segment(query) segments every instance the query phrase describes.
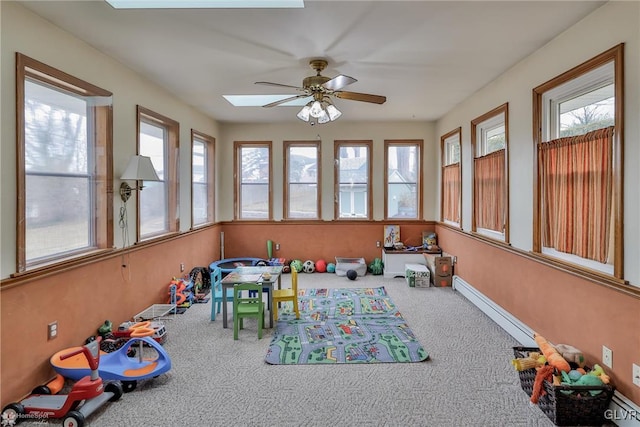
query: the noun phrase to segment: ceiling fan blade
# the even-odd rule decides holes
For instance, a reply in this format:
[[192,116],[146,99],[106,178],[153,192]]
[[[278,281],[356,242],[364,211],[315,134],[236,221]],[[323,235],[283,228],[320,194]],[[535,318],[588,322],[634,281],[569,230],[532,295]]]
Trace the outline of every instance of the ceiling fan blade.
[[356,79],[349,76],[342,75],[338,75],[325,83],[323,86],[328,89],[333,90],[338,90],[344,87],[357,81]]
[[255,84],[267,85],[272,86],[280,87],[293,88],[299,90],[304,90],[303,88],[296,86],[282,84],[269,82],[255,82]]
[[368,94],[352,92],[342,91],[338,91],[332,94],[339,98],[343,99],[359,101],[374,103],[378,104],[382,104],[387,101],[385,96]]
[[279,100],[262,106],[266,108],[277,106],[286,103],[300,98],[304,98],[308,96],[307,94],[300,94],[302,95],[298,95]]

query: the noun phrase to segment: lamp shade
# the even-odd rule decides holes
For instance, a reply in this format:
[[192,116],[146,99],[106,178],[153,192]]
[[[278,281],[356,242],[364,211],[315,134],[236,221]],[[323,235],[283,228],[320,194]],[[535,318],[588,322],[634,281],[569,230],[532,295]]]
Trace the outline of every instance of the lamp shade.
[[324,110],[320,102],[318,101],[314,101],[311,106],[309,113],[310,113],[311,117],[318,118],[320,117]]
[[156,181],[160,181],[160,180],[151,161],[150,157],[137,155],[133,155],[130,159],[126,169],[121,178],[123,180],[135,180]]
[[310,112],[310,107],[309,105],[305,105],[300,111],[297,115],[298,118],[304,121],[309,121],[309,117],[310,115],[309,110]]
[[318,118],[318,123],[322,124],[330,121],[329,115],[327,114],[326,110],[322,109],[320,114]]
[[327,112],[331,121],[333,121],[340,117],[342,114],[334,105],[330,104],[329,104],[326,109]]

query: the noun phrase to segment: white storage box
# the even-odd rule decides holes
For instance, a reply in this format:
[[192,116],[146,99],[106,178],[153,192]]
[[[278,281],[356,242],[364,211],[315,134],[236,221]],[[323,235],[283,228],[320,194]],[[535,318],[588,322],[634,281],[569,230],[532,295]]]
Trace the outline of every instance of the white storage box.
[[426,265],[418,264],[405,264],[405,276],[409,287],[430,287],[430,272]]
[[363,276],[366,274],[367,268],[364,258],[352,258],[336,257],[336,265],[335,274],[339,276],[346,276],[348,270],[355,270],[358,276]]

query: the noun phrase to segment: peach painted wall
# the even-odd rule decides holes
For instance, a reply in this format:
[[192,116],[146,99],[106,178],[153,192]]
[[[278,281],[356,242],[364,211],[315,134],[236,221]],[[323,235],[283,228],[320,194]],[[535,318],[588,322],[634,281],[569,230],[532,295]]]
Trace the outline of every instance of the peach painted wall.
[[[376,241],[383,241],[383,222],[349,221],[319,221],[315,222],[294,223],[252,222],[232,222],[224,224],[224,235],[225,257],[267,257],[266,241],[271,240],[280,244],[280,251],[273,251],[273,257],[292,259],[311,260],[324,259],[328,262],[335,262],[335,257],[363,257],[368,264],[376,257],[381,258],[381,248],[376,247]],[[408,245],[419,245],[421,241],[422,231],[432,231],[436,228],[433,222],[414,221],[400,223],[401,239]]]
[[[117,255],[77,268],[29,281],[3,280],[0,296],[2,361],[0,372],[0,394],[3,406],[19,399],[35,387],[51,379],[55,373],[48,364],[50,356],[62,349],[82,344],[84,339],[96,333],[96,329],[108,318],[116,326],[152,304],[166,302],[168,286],[172,277],[188,273],[195,266],[208,266],[210,262],[219,258],[219,226],[213,226],[196,232],[186,233],[175,239],[131,249],[127,254]],[[47,323],[58,321],[59,333],[57,339],[47,341]],[[180,262],[185,262],[185,273],[180,272]]]
[[457,256],[455,273],[522,322],[554,343],[564,343],[572,345],[583,351],[589,364],[601,363],[602,346],[605,345],[613,351],[613,369],[605,368],[617,390],[636,404],[640,404],[640,389],[632,383],[632,363],[640,364],[640,294],[631,295],[578,277],[543,264],[514,251],[485,243],[463,232],[455,231],[439,224],[436,228],[443,249]]

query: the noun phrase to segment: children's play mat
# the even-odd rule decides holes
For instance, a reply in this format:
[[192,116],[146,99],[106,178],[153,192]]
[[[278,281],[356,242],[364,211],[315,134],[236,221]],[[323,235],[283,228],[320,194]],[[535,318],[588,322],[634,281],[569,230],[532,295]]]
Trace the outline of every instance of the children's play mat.
[[279,318],[275,333],[266,355],[266,362],[272,364],[338,364],[394,362],[418,362],[428,359],[428,355],[383,287],[375,288],[303,289],[299,290],[299,303],[300,319],[296,319],[290,303],[283,306],[279,311]]

